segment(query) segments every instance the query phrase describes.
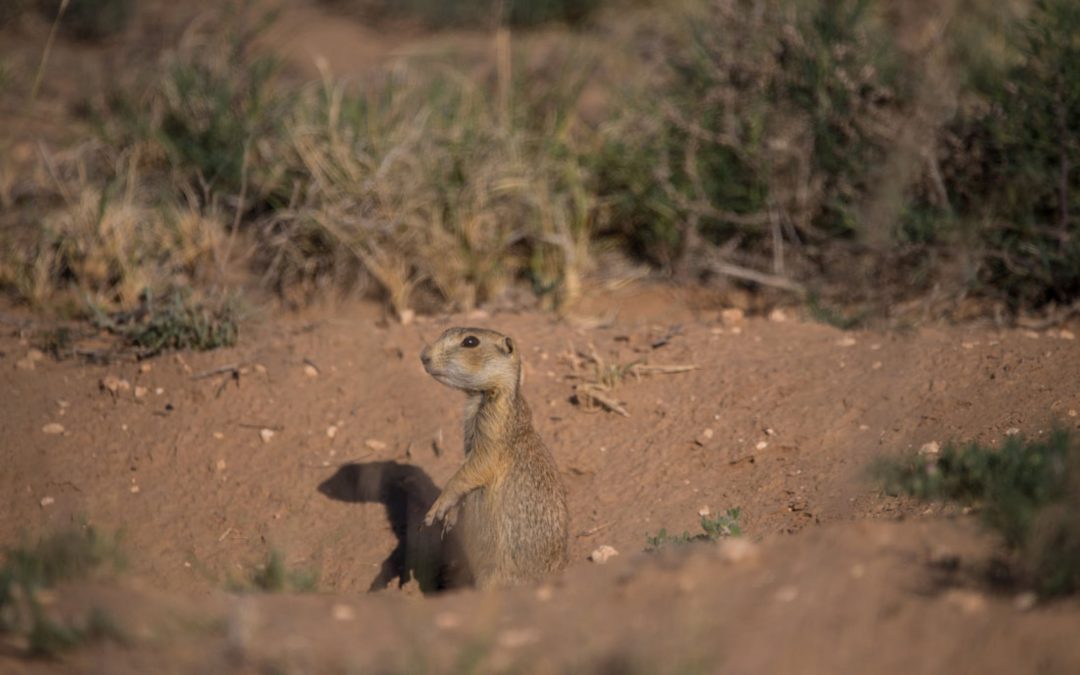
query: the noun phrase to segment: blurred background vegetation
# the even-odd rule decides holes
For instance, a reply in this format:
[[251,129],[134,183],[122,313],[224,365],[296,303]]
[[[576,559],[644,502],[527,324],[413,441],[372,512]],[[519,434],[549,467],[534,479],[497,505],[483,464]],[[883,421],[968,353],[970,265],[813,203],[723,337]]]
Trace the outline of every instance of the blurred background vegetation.
[[[274,21],[291,3],[209,3],[172,32],[148,28],[133,0],[15,0],[0,8],[0,30],[34,47],[32,62],[6,47],[0,55],[0,114],[11,122],[0,139],[0,289],[37,308],[74,315],[132,310],[145,298],[192,287],[209,296],[240,288],[269,290],[296,304],[334,291],[379,297],[402,319],[416,311],[463,310],[509,297],[529,297],[556,309],[571,306],[594,281],[646,274],[752,292],[773,302],[853,307],[865,317],[1063,316],[1080,308],[1080,6],[1073,0],[646,0],[532,1],[322,0],[313,7],[333,17],[411,36],[452,34],[481,48],[382,59],[360,77],[306,76],[274,48]],[[153,47],[125,50],[101,90],[77,94],[59,111],[65,133],[34,137],[38,85],[58,76],[40,25],[56,29],[56,38],[101,51],[149,33]]]

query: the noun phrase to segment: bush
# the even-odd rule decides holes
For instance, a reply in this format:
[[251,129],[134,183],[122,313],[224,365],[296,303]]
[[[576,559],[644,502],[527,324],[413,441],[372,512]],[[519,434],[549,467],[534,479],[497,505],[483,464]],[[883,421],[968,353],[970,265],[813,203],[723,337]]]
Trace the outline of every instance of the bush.
[[1080,5],[1070,0],[1037,0],[1030,15],[1015,26],[1012,35],[1019,61],[997,77],[983,77],[976,83],[981,100],[967,109],[950,127],[953,148],[945,167],[958,212],[975,226],[986,253],[979,280],[990,293],[1007,300],[1012,308],[1037,307],[1050,303],[1067,303],[1080,296],[1080,46],[1074,37],[1080,32]]
[[500,20],[511,26],[524,28],[552,22],[575,24],[583,22],[601,6],[603,0],[458,0],[454,2],[442,2],[438,0],[322,0],[327,4],[346,10],[355,11],[368,18],[392,17],[396,18],[417,19],[433,27],[460,26],[493,27]]
[[611,220],[636,248],[654,261],[670,264],[695,253],[700,237],[715,245],[733,245],[737,252],[760,257],[777,244],[773,227],[782,220],[793,244],[852,237],[858,233],[857,211],[867,193],[874,169],[892,141],[887,119],[897,114],[903,81],[889,37],[875,20],[874,3],[861,0],[834,2],[798,2],[778,0],[755,4],[727,0],[711,3],[704,17],[690,17],[684,30],[688,38],[665,45],[663,64],[667,73],[659,93],[633,92],[638,100],[628,102],[629,118],[612,127],[597,163],[599,190],[612,204]]
[[963,447],[949,444],[936,456],[915,456],[881,463],[875,471],[889,493],[908,494],[925,500],[946,499],[976,506],[984,523],[1002,535],[1007,546],[1018,552],[1022,574],[1045,596],[1080,591],[1080,445],[1070,432],[1058,428],[1045,439],[1035,440],[1015,436],[1008,438],[999,450],[974,443]]

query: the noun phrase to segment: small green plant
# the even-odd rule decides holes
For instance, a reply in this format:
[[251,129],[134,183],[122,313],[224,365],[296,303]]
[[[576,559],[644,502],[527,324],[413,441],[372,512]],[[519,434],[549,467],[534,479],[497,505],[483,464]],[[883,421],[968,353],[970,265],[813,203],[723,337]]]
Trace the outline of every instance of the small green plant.
[[53,656],[91,640],[110,639],[125,641],[123,633],[108,614],[99,609],[93,609],[83,622],[59,622],[46,615],[38,596],[41,590],[50,588],[63,581],[85,578],[106,567],[116,571],[123,569],[124,561],[114,540],[100,535],[93,527],[59,531],[33,544],[7,550],[4,555],[4,563],[0,570],[0,634],[15,634],[25,637],[30,653],[37,655]]
[[737,537],[742,535],[742,530],[739,522],[740,514],[740,508],[736,507],[728,509],[724,514],[717,514],[713,519],[706,515],[701,516],[700,525],[703,531],[692,536],[688,530],[679,535],[668,534],[665,527],[654,536],[646,534],[647,551],[656,551],[668,545],[683,545],[695,542],[715,542],[728,537]]
[[98,311],[97,324],[121,336],[127,344],[138,349],[141,357],[149,357],[166,350],[191,349],[203,351],[232,346],[236,343],[239,332],[239,319],[235,301],[225,300],[212,307],[194,301],[188,293],[176,289],[164,303],[158,305],[149,293],[145,294],[143,306],[139,311],[111,317]]
[[312,569],[290,570],[286,567],[283,554],[279,551],[275,550],[268,555],[266,562],[255,571],[250,580],[250,588],[263,592],[271,593],[288,592],[309,592],[315,590],[318,579],[318,573]]
[[1021,573],[1043,595],[1058,595],[1080,591],[1080,444],[1070,431],[1058,428],[1044,438],[1034,439],[1015,436],[1008,438],[1000,449],[973,443],[966,446],[948,445],[936,455],[908,457],[885,461],[876,466],[875,472],[888,493],[910,495],[926,500],[951,500],[976,507],[985,524],[1002,535],[1006,545],[1016,553]]

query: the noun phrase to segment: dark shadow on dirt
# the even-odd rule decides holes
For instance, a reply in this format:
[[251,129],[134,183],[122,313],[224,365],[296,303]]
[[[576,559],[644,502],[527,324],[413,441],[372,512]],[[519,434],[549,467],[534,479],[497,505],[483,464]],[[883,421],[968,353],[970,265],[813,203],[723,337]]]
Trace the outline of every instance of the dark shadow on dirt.
[[383,503],[398,545],[382,563],[380,571],[369,587],[370,591],[386,589],[395,578],[400,588],[414,578],[418,583],[421,591],[426,594],[467,586],[473,582],[462,554],[456,529],[444,534],[440,526],[430,527],[424,525],[424,515],[440,494],[440,490],[423,470],[415,466],[389,461],[346,464],[318,486],[319,492],[333,499],[349,502]]

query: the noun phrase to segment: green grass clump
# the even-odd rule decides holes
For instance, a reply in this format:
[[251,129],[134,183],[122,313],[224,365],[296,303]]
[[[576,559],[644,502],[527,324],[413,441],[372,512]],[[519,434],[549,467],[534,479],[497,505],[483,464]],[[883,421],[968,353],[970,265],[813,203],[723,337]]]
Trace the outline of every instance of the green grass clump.
[[1058,428],[1044,438],[1034,439],[1015,436],[1008,438],[1000,449],[974,443],[964,446],[948,445],[935,456],[923,457],[917,455],[881,463],[875,471],[889,493],[910,495],[926,500],[949,500],[975,506],[986,525],[1001,534],[1007,546],[1016,552],[1022,574],[1043,595],[1060,595],[1080,591],[1080,443],[1071,432]]
[[706,515],[701,517],[700,524],[703,532],[692,535],[686,530],[680,535],[667,534],[666,528],[662,528],[655,536],[646,534],[647,551],[656,551],[668,545],[683,545],[695,542],[715,542],[728,537],[737,537],[742,535],[742,529],[739,520],[741,510],[737,507],[728,509],[724,514],[717,514],[714,519]]
[[310,592],[316,589],[318,578],[317,571],[308,569],[290,570],[286,567],[283,554],[279,551],[275,550],[268,555],[266,562],[257,569],[251,576],[249,588],[255,590],[268,593],[293,592]]
[[47,616],[38,597],[40,591],[53,587],[61,582],[85,578],[107,568],[117,571],[123,568],[124,560],[114,540],[100,535],[93,527],[59,531],[41,539],[37,543],[7,550],[4,554],[4,563],[0,569],[0,632],[25,637],[31,654],[53,656],[91,640],[108,639],[124,640],[123,634],[104,610],[94,609],[83,622],[60,623]]
[[133,317],[127,316],[131,321],[122,323],[112,318],[101,316],[100,322],[111,331],[123,337],[128,344],[138,349],[141,357],[149,357],[167,350],[191,349],[199,351],[206,351],[235,345],[239,335],[239,318],[235,302],[226,301],[210,306],[193,301],[190,294],[178,290],[173,292],[167,300],[159,305],[148,295],[143,308]]

